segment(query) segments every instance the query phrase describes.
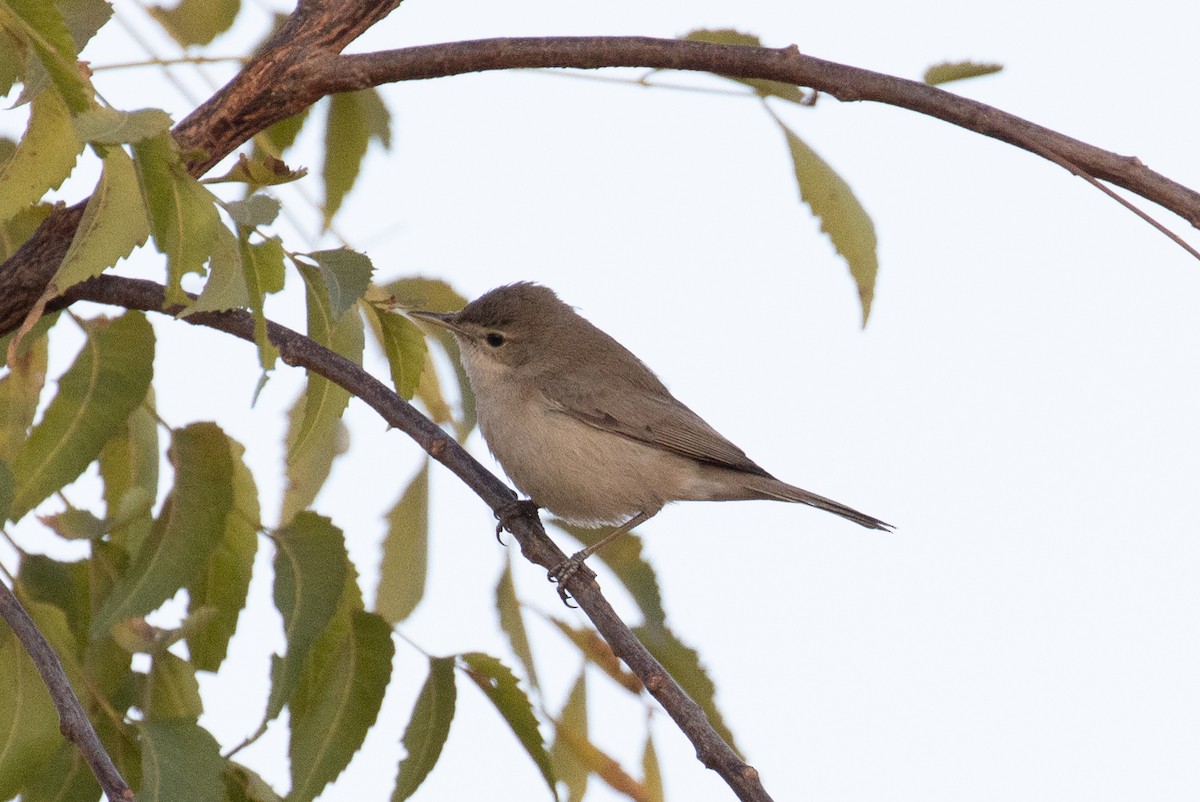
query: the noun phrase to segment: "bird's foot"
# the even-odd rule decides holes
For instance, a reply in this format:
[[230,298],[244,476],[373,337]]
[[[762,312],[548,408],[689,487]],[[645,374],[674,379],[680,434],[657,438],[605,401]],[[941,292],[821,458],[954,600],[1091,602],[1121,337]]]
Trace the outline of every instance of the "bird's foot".
[[565,586],[566,582],[581,569],[585,567],[584,563],[590,552],[583,549],[557,565],[547,573],[548,580],[557,584],[557,592],[564,604],[569,607],[576,607],[570,601],[570,596]]
[[496,537],[499,542],[504,545],[501,535],[503,531],[510,528],[510,523],[515,519],[523,517],[537,518],[539,508],[537,504],[531,500],[525,499],[518,499],[503,505],[494,512],[498,522],[496,528]]

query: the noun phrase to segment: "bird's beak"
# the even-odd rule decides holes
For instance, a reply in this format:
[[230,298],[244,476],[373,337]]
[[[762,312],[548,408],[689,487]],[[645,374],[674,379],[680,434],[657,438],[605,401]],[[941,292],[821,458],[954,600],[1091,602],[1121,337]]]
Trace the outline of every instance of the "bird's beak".
[[406,313],[411,317],[445,328],[453,332],[460,330],[455,321],[456,313],[444,313],[425,311],[410,311]]

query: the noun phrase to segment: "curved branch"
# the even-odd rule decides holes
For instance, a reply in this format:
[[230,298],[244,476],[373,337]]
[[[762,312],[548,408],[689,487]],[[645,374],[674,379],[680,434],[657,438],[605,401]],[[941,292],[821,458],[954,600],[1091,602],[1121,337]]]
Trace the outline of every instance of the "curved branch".
[[[276,323],[268,323],[268,335],[286,364],[305,368],[334,382],[371,406],[391,426],[401,430],[437,461],[448,467],[495,512],[511,510],[517,496],[508,486],[480,464],[448,434],[361,367],[303,335]],[[602,593],[591,570],[580,570],[565,583],[568,591],[617,654],[639,678],[694,745],[700,762],[721,775],[741,800],[759,802],[770,801],[755,769],[744,763],[712,727],[700,706],[690,698],[622,621]],[[165,307],[164,288],[154,282],[103,275],[72,288],[56,305],[86,300],[134,309],[175,314],[180,308]],[[549,570],[560,564],[567,556],[546,534],[537,516],[505,516],[505,525],[517,539],[525,558]],[[213,328],[254,343],[254,320],[248,312],[239,310],[220,312],[198,312],[181,318],[184,322]]]
[[0,581],[0,615],[14,632],[33,661],[49,693],[59,715],[60,729],[64,736],[76,745],[108,799],[114,802],[133,802],[134,795],[107,753],[70,684],[57,655],[14,594],[4,583]]

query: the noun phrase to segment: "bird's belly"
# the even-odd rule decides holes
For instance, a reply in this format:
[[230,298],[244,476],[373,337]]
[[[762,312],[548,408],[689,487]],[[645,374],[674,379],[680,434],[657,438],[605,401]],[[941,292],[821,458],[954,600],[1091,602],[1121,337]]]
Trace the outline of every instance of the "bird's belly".
[[481,411],[480,426],[489,447],[515,484],[540,506],[575,524],[619,523],[640,512],[656,513],[668,501],[689,497],[689,488],[695,483],[698,465],[693,461],[622,436],[591,427],[561,413],[539,410],[527,415],[507,416],[502,420],[493,419]]

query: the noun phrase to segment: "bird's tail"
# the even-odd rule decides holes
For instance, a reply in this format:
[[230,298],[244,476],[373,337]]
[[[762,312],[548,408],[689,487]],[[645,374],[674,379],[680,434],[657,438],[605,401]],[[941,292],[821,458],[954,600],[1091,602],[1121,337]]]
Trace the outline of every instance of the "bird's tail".
[[761,498],[801,503],[836,514],[869,529],[891,531],[895,528],[886,522],[860,512],[843,504],[788,484],[774,478],[762,477],[754,477],[754,480],[747,483],[749,488],[762,494]]

